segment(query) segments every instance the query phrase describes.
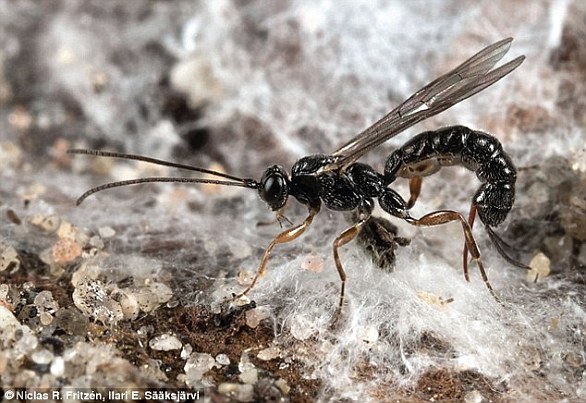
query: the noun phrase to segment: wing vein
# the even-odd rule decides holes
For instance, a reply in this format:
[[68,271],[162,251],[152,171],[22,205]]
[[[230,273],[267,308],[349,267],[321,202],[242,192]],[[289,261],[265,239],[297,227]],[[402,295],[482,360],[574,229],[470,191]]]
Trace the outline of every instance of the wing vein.
[[508,38],[497,42],[483,49],[449,72],[434,80],[413,94],[409,98],[334,152],[334,156],[341,157],[329,168],[336,169],[344,169],[353,163],[369,151],[393,137],[409,127],[441,112],[485,89],[510,73],[522,63],[525,57],[521,56],[493,70],[496,63],[502,59],[511,46],[512,38]]

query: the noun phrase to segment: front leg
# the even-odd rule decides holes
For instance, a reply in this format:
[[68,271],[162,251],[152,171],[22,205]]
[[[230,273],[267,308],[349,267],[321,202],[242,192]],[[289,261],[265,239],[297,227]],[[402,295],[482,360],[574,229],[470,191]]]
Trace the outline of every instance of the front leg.
[[245,295],[253,288],[257,281],[265,272],[269,258],[273,248],[278,244],[286,243],[292,241],[302,235],[312,222],[314,217],[319,211],[319,206],[315,207],[310,207],[308,217],[300,224],[286,230],[277,235],[270,243],[263,254],[259,267],[250,285],[242,292],[234,297],[234,300]]

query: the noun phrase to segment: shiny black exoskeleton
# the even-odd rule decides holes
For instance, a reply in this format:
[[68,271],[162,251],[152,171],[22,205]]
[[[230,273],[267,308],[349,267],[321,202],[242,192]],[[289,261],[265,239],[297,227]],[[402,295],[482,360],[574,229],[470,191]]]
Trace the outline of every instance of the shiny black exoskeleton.
[[390,155],[386,162],[383,176],[365,163],[353,163],[342,173],[325,169],[337,160],[335,156],[321,155],[314,155],[302,158],[293,165],[290,177],[286,175],[285,170],[277,166],[271,167],[265,171],[259,187],[261,197],[275,210],[282,208],[286,203],[288,196],[292,196],[302,203],[316,208],[320,207],[321,201],[329,209],[337,211],[345,211],[363,208],[368,212],[372,211],[373,198],[377,198],[382,209],[395,217],[402,218],[409,217],[407,203],[398,193],[387,187],[399,177],[408,178],[427,176],[436,172],[443,166],[461,165],[470,170],[475,172],[479,180],[483,183],[474,196],[473,202],[477,207],[478,214],[482,222],[489,226],[496,226],[504,221],[514,202],[516,170],[511,160],[495,137],[480,131],[475,131],[463,126],[452,126],[433,131],[420,133]]
[[452,126],[433,131],[424,132],[414,137],[391,155],[386,162],[384,174],[386,184],[390,184],[398,177],[411,178],[415,176],[428,176],[438,171],[442,166],[461,165],[470,170],[475,172],[479,180],[483,183],[474,196],[473,202],[477,207],[478,215],[483,223],[493,227],[503,222],[514,203],[516,174],[516,169],[511,159],[503,149],[501,144],[495,137],[480,131],[475,131],[463,126]]
[[[463,267],[466,280],[468,280],[468,253],[476,262],[485,285],[492,292],[472,230],[477,213],[502,256],[508,261],[521,267],[528,268],[508,256],[503,248],[504,242],[490,228],[498,225],[505,219],[514,202],[516,173],[515,167],[498,140],[488,134],[461,126],[454,126],[419,134],[391,154],[387,160],[383,174],[378,173],[372,167],[357,161],[365,154],[413,125],[439,113],[487,88],[519,67],[525,56],[520,56],[498,67],[494,66],[509,50],[513,38],[507,38],[486,47],[447,73],[435,79],[420,89],[376,122],[361,132],[330,155],[319,154],[302,158],[293,165],[290,174],[280,166],[274,165],[266,169],[259,181],[211,170],[139,155],[93,150],[75,149],[68,153],[130,159],[210,175],[214,178],[168,177],[139,178],[108,183],[90,189],[78,198],[77,205],[96,192],[122,186],[154,182],[201,183],[217,185],[242,187],[255,190],[271,209],[277,212],[277,220],[282,217],[282,211],[291,195],[309,208],[308,214],[304,221],[281,232],[267,246],[253,280],[236,298],[247,294],[266,270],[268,260],[275,246],[292,241],[301,236],[312,223],[322,204],[334,211],[354,211],[354,223],[333,240],[333,256],[341,281],[341,288],[338,313],[343,305],[346,276],[339,254],[340,248],[357,237],[370,222],[375,198],[384,211],[415,226],[434,226],[452,222],[460,222],[464,234]],[[475,172],[482,184],[474,196],[468,218],[454,210],[438,210],[415,219],[409,213],[420,193],[422,178],[438,171],[441,166],[461,165]],[[399,177],[410,178],[410,197],[407,202],[396,192],[388,187]],[[390,233],[381,238],[382,243],[394,242]]]

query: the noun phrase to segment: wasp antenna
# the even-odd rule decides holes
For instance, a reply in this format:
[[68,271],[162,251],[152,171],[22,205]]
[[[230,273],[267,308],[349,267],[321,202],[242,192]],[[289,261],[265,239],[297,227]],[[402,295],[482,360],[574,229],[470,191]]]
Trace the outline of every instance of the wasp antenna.
[[147,177],[107,183],[90,189],[81,195],[76,201],[76,205],[80,205],[86,198],[95,193],[105,190],[113,188],[138,184],[158,182],[175,183],[198,183],[218,185],[241,187],[256,189],[258,188],[258,182],[251,180],[244,180],[241,182],[234,182],[211,179],[195,178],[160,177]]
[[156,165],[165,166],[203,173],[236,181],[243,182],[251,181],[251,179],[246,179],[231,175],[216,171],[184,164],[176,163],[141,155],[106,151],[87,149],[71,149],[67,150],[67,154],[77,154],[97,156],[99,157],[116,158],[130,160],[135,160],[150,163]]

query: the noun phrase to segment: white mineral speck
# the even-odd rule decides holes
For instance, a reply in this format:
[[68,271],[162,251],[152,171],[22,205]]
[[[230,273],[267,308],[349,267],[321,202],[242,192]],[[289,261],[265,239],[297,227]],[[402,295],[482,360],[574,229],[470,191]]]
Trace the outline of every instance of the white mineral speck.
[[152,282],[139,290],[134,294],[141,310],[148,313],[170,300],[173,296],[172,290],[165,284],[156,282]]
[[36,351],[31,355],[31,358],[34,363],[43,365],[44,364],[49,364],[53,360],[54,356],[49,350],[43,349],[42,350]]
[[116,233],[116,231],[110,227],[108,226],[104,227],[102,227],[98,229],[98,234],[103,238],[109,238],[113,237]]
[[291,389],[287,382],[282,378],[279,378],[276,382],[275,380],[275,385],[279,388],[284,395],[287,395]]
[[204,353],[198,353],[196,352],[191,354],[184,367],[184,372],[185,370],[187,376],[188,384],[192,385],[196,385],[201,382],[204,374],[211,369],[216,365],[214,358],[210,354]]
[[46,311],[53,312],[58,311],[59,307],[57,303],[54,299],[51,292],[46,290],[41,292],[34,298],[34,303],[40,311]]
[[216,357],[216,362],[220,365],[224,365],[222,366],[228,365],[230,364],[230,360],[228,356],[225,354],[218,354]]
[[42,312],[39,316],[40,321],[43,326],[47,326],[51,324],[52,323],[54,318],[53,317],[50,313],[46,312]]
[[247,384],[243,385],[235,383],[223,383],[218,386],[218,392],[222,394],[227,395],[233,398],[238,401],[251,401],[254,396],[254,389],[252,385]]
[[304,257],[301,262],[301,266],[304,270],[312,272],[319,273],[323,270],[324,264],[324,260],[322,256],[314,254],[311,254]]
[[137,318],[140,311],[139,305],[137,300],[134,294],[121,291],[121,295],[119,301],[124,317],[127,319],[133,320]]
[[239,378],[243,383],[252,385],[258,381],[258,371],[255,367],[250,361],[248,353],[244,352],[242,355],[239,365],[239,369],[241,373],[240,372]]
[[10,267],[12,271],[16,271],[20,266],[20,262],[18,258],[18,254],[15,248],[11,246],[7,246],[1,250],[0,255],[0,272],[5,270]]
[[550,273],[551,269],[551,261],[546,255],[539,251],[532,259],[529,264],[532,270],[528,271],[527,275],[530,281],[534,281],[537,278],[547,277]]
[[484,399],[482,395],[479,391],[475,390],[474,391],[468,392],[464,397],[464,402],[467,403],[480,403],[484,401]]
[[255,368],[248,368],[241,372],[239,376],[239,378],[243,383],[252,385],[256,383],[258,380],[258,370]]
[[258,352],[257,358],[264,361],[268,361],[276,358],[279,357],[280,352],[279,348],[275,346],[272,346],[262,350]]
[[177,350],[182,347],[182,343],[178,338],[173,335],[165,334],[152,338],[149,342],[149,347],[154,350],[165,351]]
[[182,349],[181,352],[180,357],[185,360],[188,359],[191,354],[193,350],[193,347],[189,344],[185,344]]
[[53,376],[59,377],[63,375],[65,366],[64,363],[64,359],[61,357],[55,357],[55,358],[51,364],[50,369],[50,371]]
[[[0,304],[0,339],[5,346],[7,343],[14,342],[13,347],[13,356],[19,357],[20,356],[28,353],[36,348],[38,344],[38,340],[29,327],[21,325],[14,315],[7,308]],[[20,336],[17,337],[17,333],[21,333]]]
[[301,340],[305,340],[314,334],[315,329],[314,324],[310,319],[303,315],[296,315],[293,319],[291,325],[291,333],[296,339]]
[[262,320],[269,317],[270,313],[268,309],[263,307],[259,307],[251,310],[246,311],[246,324],[252,328],[256,328]]

